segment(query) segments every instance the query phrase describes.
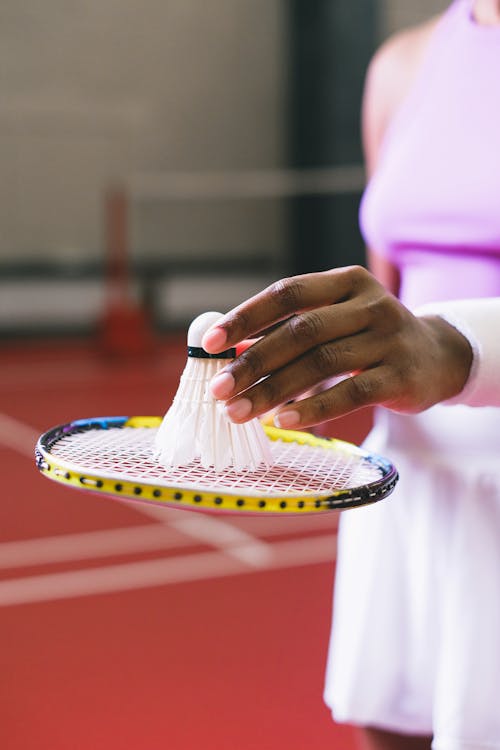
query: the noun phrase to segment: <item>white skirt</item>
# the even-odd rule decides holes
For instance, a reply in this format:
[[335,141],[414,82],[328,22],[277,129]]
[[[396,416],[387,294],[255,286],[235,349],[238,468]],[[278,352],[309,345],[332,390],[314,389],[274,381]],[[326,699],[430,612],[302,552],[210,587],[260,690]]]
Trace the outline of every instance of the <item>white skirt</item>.
[[376,425],[365,444],[368,449],[393,459],[401,476],[393,495],[378,504],[342,513],[334,601],[334,622],[327,667],[325,699],[337,721],[377,727],[403,733],[433,735],[435,750],[500,748],[500,409],[457,406],[437,406],[417,416],[405,416],[381,410],[377,414]]

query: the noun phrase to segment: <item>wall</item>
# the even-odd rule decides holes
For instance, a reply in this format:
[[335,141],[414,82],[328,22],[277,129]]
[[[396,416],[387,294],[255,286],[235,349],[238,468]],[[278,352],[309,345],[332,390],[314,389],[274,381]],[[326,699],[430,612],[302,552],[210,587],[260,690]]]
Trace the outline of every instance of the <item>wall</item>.
[[[141,0],[89,0],[71,4],[58,0],[46,0],[42,3],[2,0],[0,11],[0,158],[3,169],[0,184],[0,331],[94,325],[105,303],[102,281],[96,277],[79,279],[73,269],[103,260],[103,193],[110,184],[133,173],[260,168],[279,168],[287,162],[285,150],[288,47],[287,20],[291,0]],[[238,259],[264,252],[279,261],[288,238],[287,214],[278,201],[218,202],[134,202],[131,220],[132,252],[142,259],[187,259],[199,256]],[[194,286],[186,287],[186,278],[158,280],[158,307],[162,321],[189,316],[186,306],[231,306],[266,283],[264,268],[256,278],[243,271],[217,286],[201,271]],[[397,28],[414,23],[440,10],[446,4],[439,0],[380,0],[378,32],[381,39]],[[25,278],[26,269],[36,263],[62,265],[65,269],[58,282],[50,276]],[[356,213],[341,211],[347,223],[354,226]],[[213,296],[202,300],[201,289]]]
[[[0,119],[0,157],[2,165],[0,188],[0,261],[38,258],[64,260],[100,257],[102,250],[102,196],[104,188],[117,177],[137,171],[220,169],[281,166],[284,162],[283,141],[286,54],[285,21],[287,3],[279,0],[143,0],[140,5],[129,0],[90,0],[72,5],[60,0],[44,0],[43,4],[3,0],[0,12],[0,62],[1,78]],[[157,255],[165,251],[162,241],[167,226],[171,251],[183,253],[197,250],[191,226],[198,225],[210,251],[230,252],[241,224],[246,241],[237,249],[243,251],[270,243],[276,248],[279,243],[280,227],[279,212],[249,205],[242,212],[222,207],[174,205],[151,214],[151,206],[137,208],[136,244]],[[410,3],[399,0],[381,0],[381,38],[395,29],[433,14],[446,4],[440,0],[422,0]]]
[[[135,171],[217,169],[272,166],[282,164],[283,68],[283,4],[278,0],[143,0],[87,0],[81,3],[47,0],[42,3],[3,0],[0,11],[0,159],[3,167],[0,188],[0,261],[35,259],[64,260],[99,257],[102,250],[102,193],[112,180]],[[258,229],[252,243],[258,244],[260,240]],[[210,224],[203,231],[210,234]]]

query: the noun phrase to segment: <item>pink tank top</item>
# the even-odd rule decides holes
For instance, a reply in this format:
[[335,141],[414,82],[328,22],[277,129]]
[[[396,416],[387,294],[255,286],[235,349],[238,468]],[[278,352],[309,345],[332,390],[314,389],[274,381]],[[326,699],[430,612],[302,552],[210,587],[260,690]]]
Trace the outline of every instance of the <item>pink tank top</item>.
[[379,165],[364,194],[360,212],[361,229],[368,245],[394,263],[401,272],[401,300],[410,307],[427,302],[439,300],[500,295],[500,26],[483,26],[476,23],[471,12],[472,0],[455,0],[441,19],[431,39],[416,82],[389,128],[383,143]]

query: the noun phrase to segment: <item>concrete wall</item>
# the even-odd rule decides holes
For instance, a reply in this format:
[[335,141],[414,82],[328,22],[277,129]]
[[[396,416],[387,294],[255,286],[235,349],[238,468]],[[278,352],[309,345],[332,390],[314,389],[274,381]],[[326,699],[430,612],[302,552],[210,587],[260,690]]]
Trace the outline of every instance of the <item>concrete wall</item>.
[[[116,178],[136,171],[230,169],[280,166],[284,163],[285,31],[286,0],[141,0],[90,0],[72,5],[60,0],[46,0],[42,3],[3,0],[0,12],[0,158],[3,170],[0,185],[0,260],[98,258],[102,251],[102,197],[104,188]],[[165,252],[165,237],[172,253],[199,253],[198,237],[202,237],[206,252],[246,252],[268,246],[278,251],[283,232],[280,213],[276,206],[152,205],[134,207],[134,243],[139,252],[158,255]],[[447,4],[441,0],[381,0],[381,37],[435,13]]]
[[[0,160],[3,168],[0,183],[0,260],[98,258],[102,247],[102,190],[115,178],[135,171],[219,169],[279,166],[282,162],[284,6],[280,0],[146,0],[86,0],[82,3],[48,0],[41,3],[3,0],[0,12]],[[257,246],[261,240],[258,233],[248,242]]]

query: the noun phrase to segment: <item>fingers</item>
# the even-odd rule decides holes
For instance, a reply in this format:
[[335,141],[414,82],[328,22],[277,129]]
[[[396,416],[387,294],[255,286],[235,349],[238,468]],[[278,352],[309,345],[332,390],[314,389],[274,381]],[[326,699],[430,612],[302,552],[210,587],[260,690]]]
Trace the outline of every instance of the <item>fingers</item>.
[[[238,395],[229,400],[226,405],[228,415],[234,422],[243,422],[265,413],[307,391],[318,384],[335,376],[356,370],[372,367],[377,363],[380,353],[377,342],[365,332],[316,347],[284,367],[275,371],[268,377],[264,378],[248,389],[240,391]],[[221,377],[229,377],[229,372]]]
[[335,269],[325,272],[292,277],[280,280],[226,314],[222,320],[205,334],[202,345],[209,353],[217,353],[236,344],[243,339],[252,337],[293,315],[348,299],[355,291],[364,285],[375,283],[369,273],[362,267],[353,266],[347,268]]
[[387,373],[384,367],[364,371],[352,377],[348,377],[332,387],[310,398],[294,402],[293,405],[288,405],[274,415],[274,420],[276,426],[286,429],[300,429],[312,426],[347,414],[367,406],[383,403],[388,396]]
[[[292,317],[278,329],[273,331],[249,348],[212,380],[211,389],[215,398],[227,400],[272,373],[278,371],[286,365],[298,359],[306,352],[334,340],[343,339],[362,330],[367,323],[367,310],[348,302],[322,308]],[[338,362],[339,355],[344,352],[346,345],[345,341],[328,348],[322,347],[309,359],[302,360],[298,366],[287,368],[287,375],[297,387],[302,384],[301,370],[307,370],[309,361],[313,363],[320,359],[321,367],[317,367],[309,386],[345,370],[338,368],[351,367],[342,356]],[[353,369],[361,366],[360,362],[352,362]],[[366,360],[366,352],[361,352],[362,362]]]
[[[211,388],[214,397],[226,401],[227,414],[235,422],[244,422],[280,407],[275,420],[283,427],[307,427],[375,403],[407,407],[401,395],[401,372],[416,359],[413,347],[408,348],[408,332],[413,326],[413,316],[363,268],[354,266],[325,272],[283,279],[233,310],[205,334],[202,344],[207,351],[215,354],[257,334],[263,337],[241,354],[212,381]],[[280,406],[328,379],[353,372],[357,373],[329,389],[286,406]]]

